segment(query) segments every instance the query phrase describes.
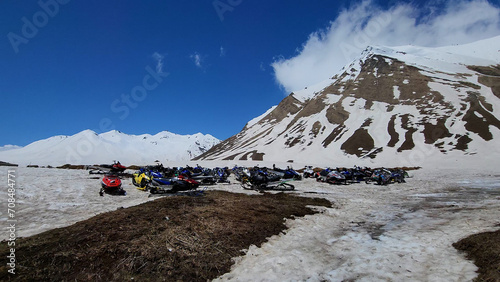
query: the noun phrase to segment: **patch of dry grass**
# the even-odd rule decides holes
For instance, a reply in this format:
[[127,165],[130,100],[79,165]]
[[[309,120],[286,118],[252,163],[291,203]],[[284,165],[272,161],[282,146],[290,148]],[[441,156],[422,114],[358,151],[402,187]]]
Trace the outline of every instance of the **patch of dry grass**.
[[[280,233],[285,229],[284,218],[299,217],[315,212],[306,206],[332,206],[328,200],[304,198],[282,193],[276,194],[249,195],[215,191],[210,191],[199,197],[178,196],[162,198],[136,206],[102,214],[68,227],[56,229],[26,238],[21,238],[16,241],[16,256],[18,261],[15,276],[8,275],[6,265],[0,266],[0,280],[5,281],[9,279],[24,281],[70,281],[74,280],[123,281],[133,279],[141,281],[208,281],[229,271],[232,264],[231,258],[242,255],[242,250],[253,244],[259,246],[269,237]],[[5,258],[8,254],[7,244],[0,245],[0,255]]]
[[465,252],[467,258],[473,260],[478,268],[479,275],[474,281],[500,281],[500,230],[497,231],[475,234],[461,240],[452,245],[457,249]]

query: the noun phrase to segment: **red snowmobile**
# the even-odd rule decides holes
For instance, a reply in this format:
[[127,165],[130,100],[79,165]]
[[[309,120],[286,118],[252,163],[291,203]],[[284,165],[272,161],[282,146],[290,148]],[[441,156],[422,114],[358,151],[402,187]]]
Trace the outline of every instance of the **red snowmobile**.
[[103,197],[104,193],[112,195],[126,195],[126,192],[122,187],[121,179],[116,175],[110,175],[112,174],[108,175],[105,175],[102,180],[101,183],[101,189],[99,193],[101,197],[102,195]]
[[112,165],[106,164],[105,164],[90,166],[86,169],[90,169],[89,174],[112,174],[116,175],[123,174],[126,169],[128,169],[119,162],[115,161]]

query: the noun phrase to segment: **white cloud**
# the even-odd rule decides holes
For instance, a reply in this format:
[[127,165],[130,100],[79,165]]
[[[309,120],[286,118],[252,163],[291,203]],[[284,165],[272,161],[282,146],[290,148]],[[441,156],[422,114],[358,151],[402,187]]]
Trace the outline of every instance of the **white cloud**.
[[196,67],[201,68],[202,68],[202,64],[203,60],[202,56],[197,52],[194,52],[194,53],[190,55],[190,57],[193,61]]
[[220,50],[220,57],[224,57],[226,55],[226,51],[221,45]]
[[500,34],[500,8],[493,5],[484,0],[465,1],[461,0],[457,1],[449,0],[436,6],[428,2],[426,8],[420,10],[409,4],[400,4],[387,10],[382,9],[369,0],[366,0],[344,11],[325,29],[312,33],[294,58],[277,58],[272,65],[277,82],[289,93],[324,80],[333,75],[362,52],[368,45],[400,46],[408,44],[431,47],[467,43],[495,36]]
[[159,73],[163,73],[163,62],[164,56],[157,52],[154,52],[152,56],[155,61],[157,62],[156,67],[156,72]]

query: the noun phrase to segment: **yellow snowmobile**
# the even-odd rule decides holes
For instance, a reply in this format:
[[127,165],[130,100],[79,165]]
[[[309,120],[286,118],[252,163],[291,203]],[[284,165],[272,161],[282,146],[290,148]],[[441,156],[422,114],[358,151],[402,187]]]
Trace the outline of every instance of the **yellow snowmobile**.
[[149,172],[141,169],[141,170],[136,173],[133,174],[132,179],[132,184],[138,187],[136,188],[143,191],[145,191],[147,190],[147,183],[149,183],[151,181],[152,177]]

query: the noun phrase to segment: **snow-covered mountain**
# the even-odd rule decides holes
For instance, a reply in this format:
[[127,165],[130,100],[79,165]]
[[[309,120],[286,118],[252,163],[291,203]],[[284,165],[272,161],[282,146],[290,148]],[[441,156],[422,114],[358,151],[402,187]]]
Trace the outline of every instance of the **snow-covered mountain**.
[[221,141],[209,134],[180,135],[164,131],[154,135],[147,134],[139,135],[129,135],[115,130],[99,134],[90,130],[85,130],[72,136],[56,136],[34,142],[24,147],[0,152],[0,160],[23,165],[29,164],[44,165],[82,164],[87,165],[106,163],[112,163],[115,159],[126,165],[134,165],[153,164],[157,159],[161,162],[174,161],[187,161],[204,152]]
[[406,46],[392,48],[384,47],[369,47],[355,60],[330,79],[318,84],[291,94],[262,116],[249,122],[239,133],[220,143],[195,159],[201,160],[263,160],[268,161],[310,163],[329,165],[360,165],[366,164],[415,166],[444,163],[459,165],[462,161],[474,160],[481,162],[488,160],[499,163],[500,147],[500,36],[465,45],[434,48]]
[[5,151],[16,149],[22,148],[20,147],[22,146],[12,145],[3,145],[5,146],[0,146],[0,152]]

